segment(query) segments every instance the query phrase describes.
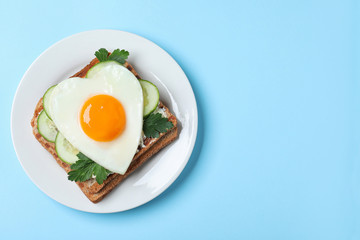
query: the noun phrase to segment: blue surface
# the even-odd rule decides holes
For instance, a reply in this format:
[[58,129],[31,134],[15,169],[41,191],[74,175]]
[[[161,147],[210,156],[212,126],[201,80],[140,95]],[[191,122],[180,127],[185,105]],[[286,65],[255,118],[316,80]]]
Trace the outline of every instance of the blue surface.
[[[248,1],[206,2],[180,1],[176,4],[165,1],[62,1],[51,3],[47,1],[0,1],[1,54],[0,63],[0,104],[2,111],[0,121],[1,183],[0,202],[0,239],[74,239],[76,235],[82,239],[221,239],[351,239],[360,239],[360,143],[359,24],[359,5],[355,1]],[[12,146],[10,131],[10,116],[12,100],[21,77],[38,55],[55,42],[74,33],[95,29],[118,29],[132,32],[150,39],[170,53],[185,71],[195,91],[199,109],[199,133],[194,152],[185,170],[171,187],[156,199],[141,207],[122,213],[102,215],[84,213],[62,206],[42,193],[29,179],[19,164]]]

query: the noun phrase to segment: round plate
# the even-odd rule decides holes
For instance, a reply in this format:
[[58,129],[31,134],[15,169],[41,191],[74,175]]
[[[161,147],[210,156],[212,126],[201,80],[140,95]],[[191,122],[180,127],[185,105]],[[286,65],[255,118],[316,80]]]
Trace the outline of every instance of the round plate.
[[[11,121],[12,138],[17,156],[26,173],[35,184],[47,195],[60,203],[72,208],[88,212],[101,213],[120,212],[139,206],[153,199],[170,186],[183,170],[190,157],[196,140],[198,119],[196,100],[188,79],[180,67],[172,57],[153,42],[131,33],[113,30],[96,30],[76,34],[62,40],[50,47],[37,58],[26,72],[18,87],[13,103]],[[75,183],[67,180],[67,174],[56,162],[53,158],[38,142],[33,135],[30,123],[36,105],[38,101],[49,87],[74,74],[86,65],[94,58],[94,53],[100,48],[105,48],[111,51],[118,48],[130,51],[129,60],[141,77],[155,83],[159,89],[161,99],[175,115],[179,122],[179,137],[171,144],[163,149],[132,174],[99,203],[95,204],[89,201]]]

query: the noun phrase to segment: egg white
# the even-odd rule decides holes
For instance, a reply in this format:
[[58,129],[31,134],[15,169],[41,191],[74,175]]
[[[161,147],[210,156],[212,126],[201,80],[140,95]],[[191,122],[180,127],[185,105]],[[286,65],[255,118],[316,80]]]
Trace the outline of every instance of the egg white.
[[[70,78],[63,81],[56,86],[50,98],[50,114],[54,122],[58,129],[71,144],[88,157],[102,166],[109,170],[117,173],[124,174],[129,166],[136,152],[141,135],[143,122],[143,95],[141,85],[135,76],[126,68],[116,63],[108,62],[105,67],[96,72],[92,78]],[[88,137],[81,128],[79,115],[83,105],[89,98],[99,94],[106,94],[114,97],[120,101],[124,108],[126,116],[126,123],[125,130],[114,140],[107,142],[98,142]]]

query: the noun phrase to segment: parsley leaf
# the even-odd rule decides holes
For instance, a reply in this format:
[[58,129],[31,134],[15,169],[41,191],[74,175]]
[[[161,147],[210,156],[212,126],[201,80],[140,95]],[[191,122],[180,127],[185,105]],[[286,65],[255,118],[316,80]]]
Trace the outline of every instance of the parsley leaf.
[[104,180],[106,180],[108,176],[108,172],[109,174],[110,172],[100,165],[98,164],[97,163],[94,167],[93,172],[94,170],[94,174],[96,177],[96,181],[100,184],[102,184]]
[[100,62],[111,61],[116,61],[121,64],[124,64],[129,55],[129,52],[125,50],[115,49],[109,56],[109,52],[104,48],[102,48],[95,52],[95,55]]
[[160,133],[163,133],[167,131],[173,127],[173,123],[168,120],[169,119],[162,117],[161,113],[157,113],[153,114],[153,113],[148,116],[148,117],[144,119],[143,126],[143,130],[146,137],[154,138],[158,138]]
[[106,169],[89,158],[80,152],[77,156],[80,159],[73,164],[71,166],[72,172],[71,170],[68,174],[68,179],[71,181],[76,181],[83,182],[89,179],[94,175],[96,176],[96,180],[98,184],[102,184],[104,180],[106,180],[110,171]]
[[108,51],[104,48],[103,48],[99,49],[99,50],[95,52],[95,56],[97,57],[100,62],[106,61],[108,58]]
[[129,52],[128,51],[116,49],[112,53],[108,58],[108,60],[113,60],[119,62],[120,64],[124,64],[129,55]]

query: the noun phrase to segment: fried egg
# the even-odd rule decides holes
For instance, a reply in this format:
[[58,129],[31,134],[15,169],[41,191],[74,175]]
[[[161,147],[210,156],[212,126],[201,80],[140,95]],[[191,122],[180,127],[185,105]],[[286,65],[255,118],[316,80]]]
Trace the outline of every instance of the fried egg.
[[50,98],[50,115],[58,129],[71,144],[88,157],[105,168],[113,172],[124,174],[129,166],[136,152],[141,135],[143,122],[143,95],[141,85],[135,76],[126,68],[115,62],[106,62],[103,67],[97,68],[95,73],[89,78],[70,78],[63,81],[56,86]]

